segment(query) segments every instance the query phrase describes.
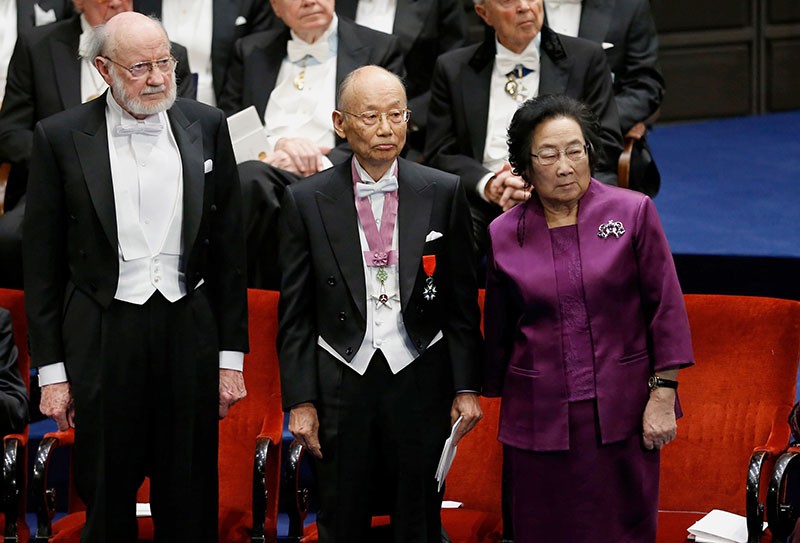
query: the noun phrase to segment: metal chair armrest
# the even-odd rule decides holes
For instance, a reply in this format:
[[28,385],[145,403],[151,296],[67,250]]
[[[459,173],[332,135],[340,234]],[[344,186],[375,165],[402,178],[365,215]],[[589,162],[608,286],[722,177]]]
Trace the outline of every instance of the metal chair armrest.
[[32,473],[31,487],[33,494],[39,498],[36,514],[37,518],[37,529],[32,541],[36,543],[47,543],[52,536],[52,520],[55,514],[55,506],[56,502],[55,489],[47,487],[47,475],[49,464],[53,451],[60,446],[71,446],[74,442],[74,430],[45,433],[37,450]]
[[288,458],[285,466],[284,477],[285,488],[294,493],[294,499],[288,508],[289,524],[288,536],[290,541],[300,541],[303,535],[304,522],[308,512],[309,496],[309,489],[300,486],[300,470],[302,459],[304,455],[304,447],[297,441],[295,440],[290,444]]
[[251,543],[265,543],[265,527],[267,507],[270,499],[276,500],[278,496],[269,496],[269,490],[272,486],[269,480],[269,474],[276,473],[279,461],[279,451],[270,437],[261,435],[257,439],[254,460],[252,508],[253,525],[251,533]]
[[778,457],[773,470],[768,489],[766,508],[767,518],[774,542],[779,543],[785,542],[792,532],[795,523],[800,515],[800,501],[792,502],[787,492],[789,487],[788,480],[793,473],[795,478],[800,475],[796,470],[800,469],[800,447],[792,447]]
[[18,541],[19,533],[19,516],[25,512],[21,510],[20,502],[24,484],[24,471],[27,437],[21,434],[12,434],[4,437],[2,479],[2,510],[5,516],[4,541]]

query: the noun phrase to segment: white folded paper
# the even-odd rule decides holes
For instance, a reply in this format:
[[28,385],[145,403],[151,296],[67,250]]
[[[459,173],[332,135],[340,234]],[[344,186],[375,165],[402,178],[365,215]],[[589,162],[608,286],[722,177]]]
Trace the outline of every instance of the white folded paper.
[[746,517],[721,510],[714,509],[687,529],[689,533],[695,536],[695,543],[746,543],[748,538],[747,525]]
[[136,517],[151,517],[151,509],[149,503],[136,503]]
[[250,160],[259,160],[265,157],[270,150],[270,146],[262,123],[254,106],[251,106],[227,118],[231,139],[237,164]]
[[450,436],[445,441],[436,473],[436,479],[438,483],[438,491],[441,492],[442,487],[456,454],[457,446],[453,444],[454,437],[459,426],[462,421],[463,417],[459,417],[452,427]]

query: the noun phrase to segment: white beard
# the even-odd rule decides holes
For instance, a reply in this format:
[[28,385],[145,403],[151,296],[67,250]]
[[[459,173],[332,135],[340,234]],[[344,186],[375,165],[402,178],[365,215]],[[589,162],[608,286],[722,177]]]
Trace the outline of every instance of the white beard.
[[[167,110],[174,104],[176,97],[175,75],[173,70],[171,75],[173,84],[170,87],[166,97],[160,101],[152,104],[144,105],[138,97],[130,97],[127,93],[120,77],[115,77],[112,82],[112,93],[118,100],[123,108],[131,114],[137,116],[147,116],[154,115]],[[152,94],[164,91],[165,84],[157,87],[146,86],[144,90],[144,94]]]

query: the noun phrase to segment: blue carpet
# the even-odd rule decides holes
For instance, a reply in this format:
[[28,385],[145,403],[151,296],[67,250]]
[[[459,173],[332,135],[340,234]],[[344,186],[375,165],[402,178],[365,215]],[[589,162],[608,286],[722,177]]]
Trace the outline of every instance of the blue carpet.
[[662,126],[656,126],[648,138],[662,176],[662,188],[655,201],[674,254],[717,255],[800,258],[800,182],[800,110],[786,113]]

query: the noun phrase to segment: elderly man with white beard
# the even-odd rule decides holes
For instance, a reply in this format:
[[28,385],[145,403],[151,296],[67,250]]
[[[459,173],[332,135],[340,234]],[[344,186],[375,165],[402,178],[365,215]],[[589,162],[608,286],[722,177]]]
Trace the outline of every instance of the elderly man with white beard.
[[40,121],[35,130],[23,249],[27,305],[33,366],[39,368],[42,413],[52,417],[61,430],[75,426],[74,472],[77,489],[88,508],[82,542],[136,542],[135,493],[146,475],[151,478],[151,504],[157,540],[217,542],[217,421],[246,393],[242,376],[243,353],[248,349],[244,249],[238,176],[223,112],[194,101],[175,98],[175,63],[166,34],[158,22],[131,11],[117,15],[95,31],[89,50],[95,67],[110,88],[101,98]]

